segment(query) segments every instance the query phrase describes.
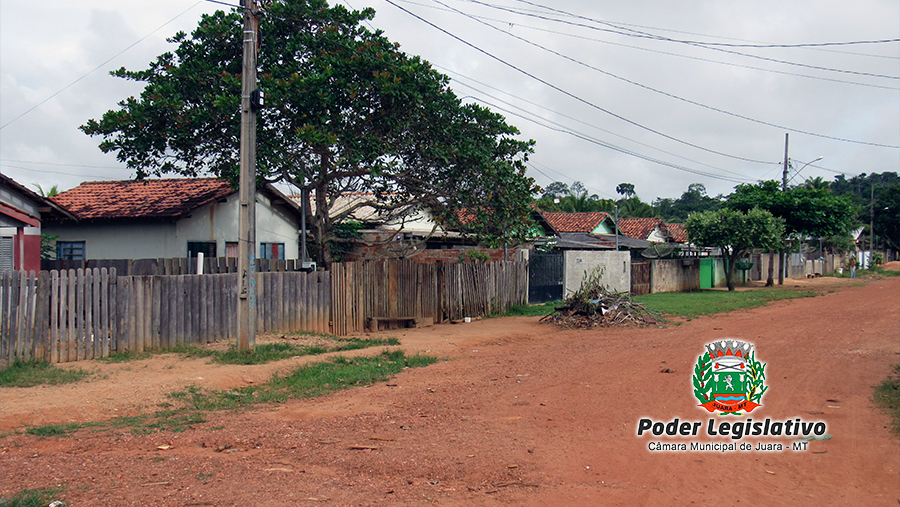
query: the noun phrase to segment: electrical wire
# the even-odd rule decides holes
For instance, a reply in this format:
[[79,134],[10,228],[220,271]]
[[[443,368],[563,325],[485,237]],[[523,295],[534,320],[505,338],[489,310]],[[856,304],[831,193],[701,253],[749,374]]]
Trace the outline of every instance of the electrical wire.
[[64,91],[73,86],[91,74],[102,68],[112,61],[149,37],[191,10],[198,5],[199,5],[205,0],[200,0],[187,9],[135,42],[74,81],[14,118],[1,126],[0,131],[14,122],[18,120],[57,96]]
[[656,130],[624,117],[593,103],[518,67],[487,51],[444,29],[414,13],[398,5],[392,0],[384,0],[389,4],[397,8],[428,25],[494,60],[579,102],[627,123],[665,138],[703,151],[734,159],[763,164],[769,164],[770,162],[757,160],[725,153],[691,143]]
[[[742,174],[729,171],[670,152],[655,147],[602,128],[556,111],[550,109],[528,100],[520,97],[515,97],[519,100],[554,114],[600,131],[626,140],[645,147],[697,164],[738,176],[742,176]],[[502,93],[508,93],[469,77],[463,76],[455,72],[447,70],[449,72],[458,76],[456,82],[481,94],[506,105],[540,118],[540,116],[501,99],[483,91],[464,82],[465,80],[469,80],[481,85]],[[542,119],[564,128],[569,128],[550,120]],[[776,165],[780,162],[769,162]],[[481,100],[476,97],[471,97],[476,100]],[[464,81],[458,80],[460,76]],[[436,66],[435,67],[443,69],[442,67]]]
[[[900,39],[884,39],[841,42],[813,43],[791,44],[741,44],[708,42],[679,40],[666,38],[662,38],[662,40],[685,43],[729,47],[766,48],[808,48],[836,46],[874,44],[900,42]],[[549,7],[526,0],[513,0],[521,3],[537,7],[572,17],[615,26],[623,25],[624,24],[598,20]],[[484,5],[488,4],[474,0],[462,0]],[[650,34],[645,34],[654,38],[661,37]]]
[[[772,58],[735,51],[698,42],[679,40],[616,25],[610,22],[590,18],[550,8],[548,10],[561,12],[571,17],[588,20],[592,22],[610,27],[611,28],[600,28],[595,26],[572,22],[529,13],[491,4],[477,0],[461,0],[499,10],[549,21],[600,31],[612,33],[623,36],[678,43],[695,47],[777,63],[831,72],[841,73],[896,80],[900,80],[900,77],[817,66]],[[896,42],[892,38],[884,42]]]
[[494,109],[502,111],[510,115],[518,117],[536,124],[545,128],[567,134],[577,138],[620,153],[628,155],[671,168],[690,173],[715,179],[736,183],[743,183],[751,180],[744,178],[738,179],[697,170],[638,153],[589,136],[585,134],[562,127],[555,127],[518,113],[504,108],[483,100],[479,100]]
[[705,104],[648,86],[643,84],[617,75],[594,66],[524,38],[502,30],[495,26],[475,18],[468,14],[448,6],[439,0],[432,0],[438,4],[444,6],[483,25],[498,31],[518,40],[576,64],[613,78],[655,93],[687,103],[723,114],[759,124],[793,132],[837,141],[881,147],[900,149],[900,146],[895,146],[843,138],[796,129],[757,119]]
[[[847,84],[858,86],[897,91],[897,87],[849,80],[832,77],[819,76],[766,68],[743,64],[671,52],[655,49],[609,41],[601,39],[519,23],[515,23],[514,27],[521,28],[608,45],[627,48],[652,53],[740,68],[776,74],[792,76],[822,81]],[[444,8],[408,0],[400,0],[405,3],[443,12],[457,12],[450,8]],[[509,24],[509,21],[490,17],[471,14],[466,14],[476,19],[498,23]],[[891,58],[895,57],[844,52],[831,50],[835,52],[865,56]],[[900,60],[900,56],[895,58]]]

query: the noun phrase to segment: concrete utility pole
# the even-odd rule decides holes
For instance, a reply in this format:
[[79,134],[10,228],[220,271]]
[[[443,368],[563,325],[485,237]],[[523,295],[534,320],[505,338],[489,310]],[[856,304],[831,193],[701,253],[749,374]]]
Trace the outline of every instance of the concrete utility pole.
[[[787,188],[789,165],[788,149],[789,145],[789,134],[785,133],[785,145],[783,169],[782,187],[782,191],[786,193]],[[783,246],[779,255],[779,285],[783,285],[785,276],[785,262],[786,258],[785,251],[785,247]]]
[[256,105],[251,100],[256,93],[257,75],[257,57],[258,11],[255,0],[241,0],[244,9],[243,52],[240,157],[240,194],[238,289],[238,322],[237,349],[242,350],[249,350],[255,343],[257,309],[256,304],[256,262],[255,249],[256,239],[255,228],[256,179],[255,170],[256,146]]
[[865,267],[872,270],[872,262],[874,258],[874,208],[875,204],[874,197],[874,184],[872,184],[871,187],[870,215],[870,230],[869,253],[868,263]]

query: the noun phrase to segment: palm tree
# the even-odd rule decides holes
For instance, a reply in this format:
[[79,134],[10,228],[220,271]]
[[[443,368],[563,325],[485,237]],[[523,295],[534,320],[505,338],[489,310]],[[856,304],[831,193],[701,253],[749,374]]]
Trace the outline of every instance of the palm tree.
[[58,189],[58,185],[53,185],[49,190],[45,192],[41,186],[41,185],[34,183],[31,184],[37,189],[39,195],[46,198],[55,196],[59,193]]
[[822,176],[818,176],[814,178],[809,178],[805,180],[804,185],[805,188],[815,190],[823,190],[830,191],[830,182],[824,180]]

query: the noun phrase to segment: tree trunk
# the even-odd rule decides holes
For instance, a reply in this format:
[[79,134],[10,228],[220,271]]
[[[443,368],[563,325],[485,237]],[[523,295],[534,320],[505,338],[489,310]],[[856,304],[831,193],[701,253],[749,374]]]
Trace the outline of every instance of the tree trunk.
[[329,268],[332,260],[330,239],[331,225],[330,209],[328,205],[328,197],[327,193],[328,185],[328,174],[330,166],[330,159],[328,153],[326,152],[320,156],[320,164],[319,173],[315,187],[315,198],[316,208],[314,218],[314,225],[317,256],[317,260],[318,264],[326,269]]
[[779,268],[778,285],[784,285],[785,260],[786,256],[785,254],[786,250],[782,249],[779,253]]
[[770,287],[774,286],[774,266],[775,254],[774,250],[769,252],[769,258],[768,271],[767,278],[765,286]]
[[735,269],[736,271],[737,254],[730,254],[722,257],[725,263],[725,272],[726,284],[729,291],[735,291],[734,279]]

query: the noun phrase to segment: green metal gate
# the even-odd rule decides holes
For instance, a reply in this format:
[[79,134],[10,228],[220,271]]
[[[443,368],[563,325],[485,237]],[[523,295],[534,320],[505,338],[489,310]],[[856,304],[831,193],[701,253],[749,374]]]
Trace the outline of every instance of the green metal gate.
[[712,288],[714,260],[711,258],[700,258],[700,289],[710,289]]

